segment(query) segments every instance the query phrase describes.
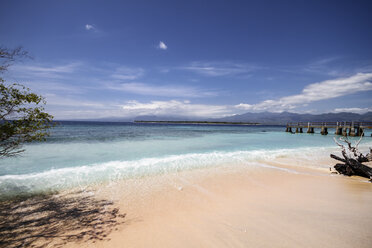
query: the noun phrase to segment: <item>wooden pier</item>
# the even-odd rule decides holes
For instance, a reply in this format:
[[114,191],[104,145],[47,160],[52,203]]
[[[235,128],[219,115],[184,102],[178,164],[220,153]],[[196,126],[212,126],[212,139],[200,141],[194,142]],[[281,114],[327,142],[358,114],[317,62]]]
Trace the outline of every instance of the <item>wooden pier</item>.
[[351,136],[359,136],[364,135],[364,129],[372,129],[372,122],[347,122],[305,122],[287,123],[286,128],[286,132],[297,133],[302,133],[306,127],[306,133],[314,133],[314,129],[320,129],[320,133],[327,136],[329,128],[333,128],[336,130],[335,133],[336,135]]

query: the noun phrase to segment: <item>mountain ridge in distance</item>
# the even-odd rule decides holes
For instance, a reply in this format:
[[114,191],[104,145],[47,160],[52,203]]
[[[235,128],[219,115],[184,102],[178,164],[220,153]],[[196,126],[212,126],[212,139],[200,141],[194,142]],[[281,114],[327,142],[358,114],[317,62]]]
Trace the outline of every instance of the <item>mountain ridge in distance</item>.
[[258,122],[262,124],[285,124],[289,122],[312,122],[316,121],[323,122],[351,121],[372,121],[372,112],[368,112],[364,114],[360,114],[347,112],[334,113],[312,114],[303,114],[287,112],[275,113],[270,112],[266,112],[254,113],[249,112],[243,114],[230,116],[226,117],[213,119],[213,120],[218,121],[243,122]]
[[134,117],[113,117],[90,119],[68,120],[71,121],[87,121],[110,122],[122,122],[145,121],[200,121],[223,122],[251,122],[270,125],[283,125],[289,122],[312,122],[316,121],[323,122],[350,121],[372,122],[372,112],[368,112],[364,114],[360,114],[348,112],[315,114],[303,114],[288,112],[275,113],[271,112],[261,112],[257,113],[247,112],[247,113],[228,116],[220,118],[202,118],[183,116],[167,116],[145,115]]

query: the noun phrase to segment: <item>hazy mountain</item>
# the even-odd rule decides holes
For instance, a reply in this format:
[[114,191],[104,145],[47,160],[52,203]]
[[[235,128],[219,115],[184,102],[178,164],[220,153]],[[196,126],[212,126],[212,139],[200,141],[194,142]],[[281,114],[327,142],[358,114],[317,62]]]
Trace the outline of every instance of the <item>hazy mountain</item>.
[[196,121],[201,119],[199,118],[192,117],[174,116],[158,116],[144,115],[142,116],[138,116],[134,118],[134,120],[139,121]]
[[193,117],[171,116],[164,116],[148,115],[138,116],[133,118],[117,117],[112,117],[96,119],[82,120],[85,121],[96,121],[119,122],[131,122],[135,120],[148,121],[215,121],[238,122],[252,122],[264,124],[285,124],[288,122],[303,122],[322,121],[326,122],[341,121],[372,121],[372,112],[370,112],[363,114],[350,113],[346,112],[338,113],[328,113],[315,115],[313,114],[302,114],[287,112],[278,113],[266,112],[259,113],[248,113],[220,118],[199,118]]
[[370,112],[363,114],[350,113],[346,112],[336,113],[328,113],[315,115],[313,114],[302,114],[286,112],[278,113],[264,112],[259,113],[247,113],[239,115],[235,115],[227,117],[215,119],[212,120],[219,121],[244,122],[258,122],[264,124],[285,124],[288,122],[303,122],[322,121],[326,122],[341,121],[372,121],[372,112]]
[[146,115],[140,115],[142,116],[130,117],[109,117],[101,118],[83,119],[65,120],[68,121],[89,121],[108,122],[132,122],[136,120],[137,121],[196,121],[200,120],[200,118],[173,116],[166,116]]

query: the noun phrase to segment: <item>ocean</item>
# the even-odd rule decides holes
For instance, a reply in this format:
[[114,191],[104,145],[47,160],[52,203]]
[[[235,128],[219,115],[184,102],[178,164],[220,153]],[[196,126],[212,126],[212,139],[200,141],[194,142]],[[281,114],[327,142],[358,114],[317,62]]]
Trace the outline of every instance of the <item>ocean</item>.
[[[296,158],[296,166],[305,166],[309,164],[300,161],[311,161],[312,167],[327,168],[332,165],[323,163],[330,153],[340,151],[333,139],[334,130],[329,130],[329,135],[323,136],[318,133],[314,134],[296,134],[286,133],[284,126],[269,126],[177,124],[123,123],[89,122],[61,122],[51,130],[51,134],[47,141],[31,143],[24,146],[26,151],[20,156],[11,158],[4,158],[0,160],[0,197],[23,194],[46,192],[66,189],[121,180],[132,179],[159,174],[170,173],[201,168],[242,165],[252,169],[269,166],[269,162],[281,157],[289,157]],[[360,146],[365,152],[372,144],[371,133],[367,132]]]

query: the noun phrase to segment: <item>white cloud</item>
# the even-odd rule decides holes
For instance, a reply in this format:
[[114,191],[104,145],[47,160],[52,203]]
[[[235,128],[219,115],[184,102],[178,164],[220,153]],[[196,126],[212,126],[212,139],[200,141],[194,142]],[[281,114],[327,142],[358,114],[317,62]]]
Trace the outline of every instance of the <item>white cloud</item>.
[[160,86],[156,85],[151,85],[142,83],[134,82],[129,83],[125,83],[116,85],[108,85],[108,88],[136,94],[143,95],[155,96],[176,97],[199,97],[216,96],[217,94],[216,92],[206,91],[196,88],[185,86],[161,85]]
[[183,101],[171,100],[169,101],[152,101],[147,103],[143,103],[136,101],[130,101],[123,105],[122,108],[126,115],[132,116],[145,115],[171,116],[184,116],[201,117],[205,118],[210,117],[220,117],[225,116],[231,113],[230,109],[226,106],[222,105],[211,105],[197,104],[193,104],[189,101]]
[[69,95],[62,95],[48,94],[45,95],[47,102],[46,108],[47,112],[55,116],[55,120],[80,119],[94,119],[110,117],[127,117],[122,107],[122,102],[117,102],[113,100],[90,100],[83,96],[78,97]]
[[259,69],[261,69],[261,67],[256,66],[247,64],[243,64],[228,62],[194,62],[187,66],[181,67],[179,68],[181,69],[190,71],[206,76],[211,76],[215,77],[220,76],[243,75],[247,75],[247,74]]
[[140,68],[134,68],[123,66],[119,66],[121,67],[116,68],[114,73],[110,76],[113,78],[121,80],[134,80],[139,78],[143,76],[144,74],[144,69]]
[[356,107],[354,108],[338,108],[334,109],[333,113],[334,112],[338,113],[343,112],[350,112],[354,113],[363,114],[367,112],[372,112],[372,107],[366,108],[360,108]]
[[68,73],[73,72],[76,68],[80,66],[82,64],[77,62],[75,63],[69,63],[64,65],[48,66],[38,65],[34,66],[28,65],[17,65],[13,66],[13,70],[18,70],[16,69],[29,72],[35,72],[46,73],[50,72],[61,73]]
[[186,117],[193,117],[203,119],[210,117],[221,117],[229,115],[234,110],[231,106],[223,105],[192,104],[189,100],[179,101],[175,100],[163,101],[140,102],[134,100],[123,103],[125,104],[112,101],[95,101],[76,98],[72,98],[68,96],[61,96],[50,94],[48,94],[46,107],[48,112],[55,116],[55,119],[59,120],[68,119],[92,119],[111,117],[120,117],[130,119],[143,115],[169,116]]
[[58,106],[69,107],[84,108],[88,107],[89,108],[99,109],[103,109],[107,108],[108,105],[104,103],[100,102],[83,100],[79,100],[72,98],[61,96],[60,96],[53,94],[49,94],[45,96],[47,101],[48,106]]
[[61,78],[63,74],[64,75],[73,73],[83,66],[83,64],[79,62],[72,62],[72,63],[53,65],[38,64],[34,65],[15,65],[10,68],[10,72],[16,74],[18,78],[19,77],[23,78],[27,78],[27,80],[38,78],[38,79],[43,78],[53,79],[56,78]]
[[237,105],[234,106],[239,109],[249,110],[253,109],[255,105],[253,104],[249,104],[241,103]]
[[168,47],[167,46],[163,41],[160,41],[158,47],[159,49],[163,50],[167,50]]
[[290,110],[295,108],[301,105],[316,101],[324,100],[338,97],[351,94],[362,91],[372,90],[372,83],[369,81],[372,80],[372,73],[359,73],[355,75],[350,77],[323,81],[318,83],[310,84],[304,88],[301,94],[288,96],[275,100],[266,100],[260,103],[256,104],[248,104],[242,103],[235,106],[236,108],[241,109],[252,111],[267,111],[278,112],[286,110]]
[[340,57],[327,57],[329,58],[325,58],[314,61],[306,65],[305,66],[303,69],[304,72],[309,72],[313,74],[315,73],[320,74],[325,74],[333,76],[337,76],[339,72],[334,69],[329,69],[332,68],[332,63],[340,59]]
[[32,81],[27,80],[20,82],[23,85],[30,88],[33,91],[43,95],[59,93],[60,94],[81,94],[87,91],[83,88],[77,85],[65,84],[45,79],[46,80],[42,80]]
[[[204,88],[189,85],[171,84],[156,85],[141,82],[146,72],[143,68],[125,66],[118,64],[101,62],[96,64],[75,61],[68,63],[50,63],[16,64],[10,68],[8,75],[16,79],[15,81],[24,84],[37,92],[47,97],[47,106],[57,118],[90,118],[113,117],[132,117],[140,115],[166,115],[202,117],[219,117],[237,113],[267,111],[278,112],[286,110],[293,112],[313,107],[309,103],[344,96],[358,92],[372,90],[372,73],[359,73],[349,77],[323,81],[306,86],[299,94],[278,98],[268,97],[268,100],[253,104],[242,103],[237,105],[201,104],[196,104],[189,101],[169,100],[170,99],[193,99],[200,97],[217,96],[218,92],[210,91]],[[261,69],[247,65],[230,63],[194,63],[192,68],[185,68],[208,76],[245,75],[251,71]],[[111,90],[146,96],[162,97],[162,101],[149,101],[154,99],[141,97],[149,102],[130,101],[126,102],[128,94],[116,92],[110,96]],[[337,108],[333,112],[340,112],[344,111],[362,113],[372,109],[370,108]],[[106,100],[112,96],[113,99]]]
[[85,27],[86,30],[95,30],[96,29],[93,25],[89,24],[86,24]]

